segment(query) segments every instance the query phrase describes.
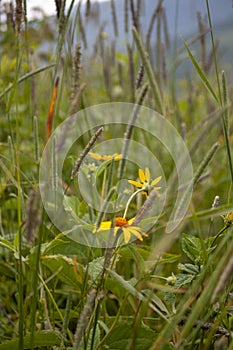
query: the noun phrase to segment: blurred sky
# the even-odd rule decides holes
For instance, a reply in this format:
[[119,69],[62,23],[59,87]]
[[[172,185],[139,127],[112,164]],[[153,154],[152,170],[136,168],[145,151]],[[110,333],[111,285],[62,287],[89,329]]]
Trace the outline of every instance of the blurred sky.
[[[28,18],[31,19],[32,19],[33,15],[34,15],[37,13],[33,11],[33,7],[38,7],[42,8],[44,12],[48,15],[56,15],[56,9],[55,0],[48,0],[44,1],[36,0],[27,0],[27,8]],[[71,0],[66,0],[66,4],[68,8],[70,6]],[[77,4],[79,0],[75,0],[74,4]],[[105,0],[94,0],[97,1],[107,1]],[[83,0],[83,4],[85,1],[86,0]]]

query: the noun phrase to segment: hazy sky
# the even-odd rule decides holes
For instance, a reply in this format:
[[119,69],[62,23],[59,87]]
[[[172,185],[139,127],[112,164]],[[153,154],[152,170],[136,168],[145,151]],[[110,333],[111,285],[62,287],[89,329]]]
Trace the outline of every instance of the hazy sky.
[[[32,8],[36,6],[42,8],[46,14],[51,15],[55,15],[56,13],[56,11],[55,0],[48,0],[44,1],[36,0],[27,0],[27,9],[29,20],[33,15],[33,13]],[[70,5],[71,1],[72,0],[66,0],[67,7]],[[77,4],[79,0],[75,0],[75,4]],[[96,0],[99,1],[107,1],[105,0]],[[82,1],[85,2],[85,0]]]

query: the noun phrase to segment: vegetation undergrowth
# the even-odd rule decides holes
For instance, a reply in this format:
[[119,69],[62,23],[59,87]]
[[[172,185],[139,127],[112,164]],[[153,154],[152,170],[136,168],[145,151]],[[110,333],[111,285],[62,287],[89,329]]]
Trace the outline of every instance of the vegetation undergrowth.
[[[140,27],[144,1],[124,0],[124,50],[117,46],[120,30],[115,0],[109,2],[114,37],[105,31],[106,23],[99,23],[98,4],[91,0],[75,5],[73,0],[66,12],[65,1],[56,1],[57,17],[51,18],[42,13],[42,19],[27,21],[27,1],[17,0],[12,3],[1,4],[0,53],[0,108],[1,112],[0,133],[0,350],[23,349],[144,350],[169,349],[233,349],[233,302],[232,259],[233,243],[232,237],[233,219],[232,186],[233,176],[232,153],[232,83],[221,67],[221,59],[211,19],[211,8],[206,0],[206,18],[197,13],[198,33],[194,38],[182,39],[181,46],[177,40],[171,41],[163,0],[155,2],[148,29]],[[96,25],[96,42],[89,46],[88,26],[92,20]],[[114,124],[114,112],[127,113],[127,123]],[[187,59],[194,68],[178,74],[183,64]],[[147,126],[141,127],[140,120],[152,110]],[[163,125],[173,125],[173,134],[163,134]],[[175,206],[183,216],[181,222],[172,214]],[[67,142],[69,149],[61,164],[59,154],[64,154]],[[78,136],[73,144],[71,134],[76,127]],[[181,173],[189,179],[188,183],[180,183]],[[193,174],[187,174],[188,164],[192,164]],[[161,138],[156,140],[153,134],[153,127]],[[61,125],[65,125],[61,134],[55,134]],[[188,150],[189,160],[180,145]],[[60,218],[63,226],[56,225]]]

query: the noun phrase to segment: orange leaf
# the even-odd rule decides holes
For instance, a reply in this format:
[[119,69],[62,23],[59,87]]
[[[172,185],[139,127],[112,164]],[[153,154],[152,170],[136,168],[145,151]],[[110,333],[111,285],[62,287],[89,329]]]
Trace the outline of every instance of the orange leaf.
[[59,81],[59,77],[57,77],[53,90],[52,97],[50,103],[48,112],[48,116],[46,125],[46,129],[45,144],[51,135],[53,119],[54,113],[55,105],[57,98],[58,87]]

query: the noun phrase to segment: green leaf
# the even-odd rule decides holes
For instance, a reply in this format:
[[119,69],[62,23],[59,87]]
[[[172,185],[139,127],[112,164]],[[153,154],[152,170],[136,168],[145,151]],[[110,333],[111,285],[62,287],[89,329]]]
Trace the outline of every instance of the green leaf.
[[43,247],[43,255],[55,255],[60,254],[68,256],[72,256],[77,255],[79,262],[81,259],[85,259],[88,254],[88,250],[89,248],[78,243],[69,237],[61,233],[50,242],[44,246]]
[[112,160],[113,159],[111,159],[104,161],[98,168],[98,169],[96,173],[96,177],[99,177],[107,167],[111,164]]
[[158,264],[173,263],[177,261],[181,256],[180,254],[166,253],[164,253],[162,257],[161,257],[157,263]]
[[91,346],[92,344],[93,329],[91,329],[88,339],[87,346],[87,348],[85,349],[89,350],[96,349],[96,348],[100,341],[100,330],[98,324],[97,325],[97,326],[95,330],[94,340],[93,347]]
[[[124,280],[124,278],[116,273],[115,271],[108,269],[107,269],[112,277],[130,294],[132,295],[139,300],[144,302],[148,302],[148,298],[146,297],[129,283],[129,281]],[[148,305],[151,309],[157,313],[164,319],[167,321],[167,319],[165,315],[161,312],[160,308],[157,308],[156,304],[153,303],[152,297],[151,295],[151,300]]]
[[164,301],[167,303],[173,308],[175,304],[176,300],[176,294],[171,292],[165,292],[164,295]]
[[82,265],[77,263],[75,264],[73,260],[72,259],[62,255],[50,255],[48,256],[43,256],[42,259],[42,263],[49,268],[52,272],[53,273],[60,272],[56,275],[60,280],[66,284],[67,284],[76,288],[79,286],[81,286],[83,282],[84,270]]
[[[26,74],[19,78],[17,82],[15,83],[19,84],[24,81],[39,73],[40,73],[46,70],[54,67],[56,65],[53,63],[46,66],[38,68]],[[14,86],[14,84],[12,82],[0,95],[0,99],[2,99],[6,93],[8,93]]]
[[[105,282],[105,287],[110,291],[119,299],[123,298],[125,295],[125,289],[121,284],[117,283],[116,282],[116,281],[109,277],[106,277]],[[137,283],[136,277],[135,279],[134,277],[127,281],[130,285],[135,286]]]
[[[34,348],[38,347],[47,346],[57,346],[61,345],[62,339],[62,338],[59,332],[55,331],[37,331],[39,332],[34,332]],[[18,349],[19,340],[16,338],[9,341],[0,344],[0,350],[9,350]],[[23,349],[30,349],[30,342],[31,334],[27,334],[24,338],[24,344]]]
[[115,327],[106,340],[104,344],[106,348],[113,350],[118,350],[127,349],[132,341],[132,337],[135,337],[134,341],[134,345],[133,350],[145,350],[149,349],[152,343],[156,339],[157,335],[153,331],[148,328],[141,325],[135,327],[132,323],[128,322],[121,322],[121,324]]
[[48,255],[52,254],[57,255],[55,254],[69,255],[73,255],[79,251],[77,248],[77,246],[78,244],[68,237],[63,235],[64,234],[59,234],[57,237],[47,244],[46,245],[44,248],[43,255]]
[[196,70],[204,84],[218,104],[219,104],[219,99],[215,92],[214,91],[207,77],[192,54],[188,46],[184,40],[183,39],[183,43],[193,64]]
[[78,213],[79,207],[80,202],[76,196],[66,196],[65,194],[63,202],[65,210],[66,211],[70,213],[71,213],[72,217],[73,215],[75,219],[76,218]]
[[[219,217],[222,215],[225,215],[227,212],[232,211],[233,211],[233,206],[231,202],[230,204],[228,204],[222,205],[216,208],[213,208],[196,212],[195,213],[195,218],[199,218],[206,219],[210,218]],[[193,218],[194,216],[194,214],[190,214],[185,217],[185,220],[189,220]]]
[[177,274],[176,277],[176,281],[174,287],[176,288],[180,288],[185,285],[191,283],[195,277],[195,275],[185,274]]
[[199,238],[192,236],[188,236],[190,235],[183,234],[182,236],[181,246],[183,251],[187,256],[188,258],[194,262],[200,261],[200,257],[202,250],[202,246]]
[[5,248],[9,249],[14,252],[16,251],[15,247],[7,240],[2,237],[0,237],[0,245],[4,247]]
[[169,311],[168,311],[166,306],[165,305],[162,301],[156,294],[150,292],[152,291],[148,290],[143,290],[143,294],[147,296],[148,296],[148,297],[151,301],[152,302],[159,307],[160,310],[167,314],[169,314]]
[[180,263],[178,265],[179,270],[183,271],[189,274],[193,274],[196,275],[200,273],[200,267],[197,265],[192,264],[188,263],[184,264]]
[[93,283],[95,286],[98,280],[101,276],[103,271],[104,259],[104,257],[99,257],[91,261],[88,265],[88,273],[91,279],[90,282],[93,286]]
[[140,246],[136,246],[130,245],[132,246],[124,246],[119,250],[119,254],[121,258],[126,259],[132,258],[134,257],[133,250],[131,249],[137,250],[137,251],[143,259],[144,260],[148,260],[150,256],[151,253],[150,252],[148,249],[139,247]]

